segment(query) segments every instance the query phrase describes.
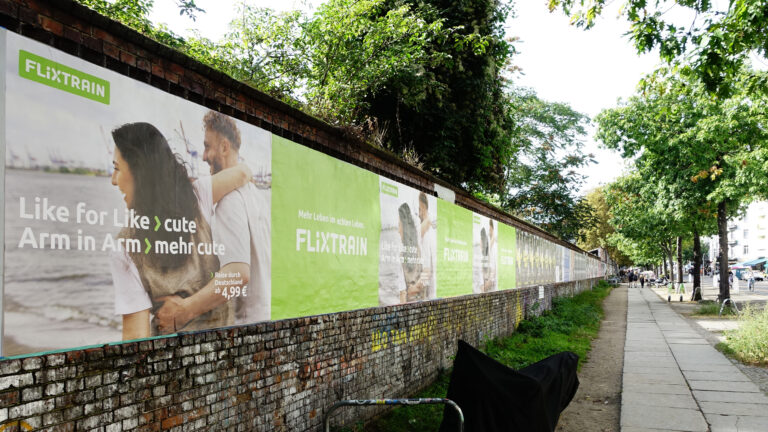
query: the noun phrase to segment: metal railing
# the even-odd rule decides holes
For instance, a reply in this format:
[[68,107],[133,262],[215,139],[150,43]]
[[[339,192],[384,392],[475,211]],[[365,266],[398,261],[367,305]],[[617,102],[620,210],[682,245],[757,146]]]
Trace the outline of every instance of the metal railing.
[[431,404],[446,404],[454,408],[458,415],[459,420],[458,431],[463,432],[464,428],[464,419],[463,414],[460,408],[456,403],[449,399],[441,398],[409,398],[407,399],[382,399],[360,400],[344,400],[337,402],[326,411],[323,421],[323,432],[330,432],[330,416],[335,410],[343,406],[361,406],[384,405],[406,405],[410,406],[414,405]]

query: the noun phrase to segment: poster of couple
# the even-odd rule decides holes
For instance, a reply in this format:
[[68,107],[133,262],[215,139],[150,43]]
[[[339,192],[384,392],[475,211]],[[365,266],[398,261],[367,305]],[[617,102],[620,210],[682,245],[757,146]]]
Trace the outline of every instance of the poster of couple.
[[4,321],[2,355],[7,356],[270,320],[270,263],[271,133],[3,30],[5,98],[5,171],[5,246],[3,300]]

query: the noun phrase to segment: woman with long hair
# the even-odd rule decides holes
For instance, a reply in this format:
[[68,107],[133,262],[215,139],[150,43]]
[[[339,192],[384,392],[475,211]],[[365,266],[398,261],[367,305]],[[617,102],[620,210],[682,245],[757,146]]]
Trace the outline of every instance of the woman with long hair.
[[400,302],[403,303],[412,301],[421,300],[421,294],[416,287],[418,281],[422,271],[422,266],[420,262],[421,255],[419,245],[419,233],[412,214],[410,208],[407,203],[403,203],[398,209],[398,228],[402,244],[401,259],[405,285],[405,289],[400,291]]
[[[212,253],[199,253],[198,244],[213,244],[210,225],[214,204],[226,194],[245,184],[251,176],[250,171],[244,164],[221,172],[211,177],[204,177],[191,183],[185,166],[172,150],[159,130],[149,123],[133,123],[120,126],[112,132],[115,145],[112,184],[120,190],[128,209],[153,222],[147,227],[127,226],[118,235],[130,248],[112,254],[111,267],[116,294],[116,313],[123,315],[123,339],[127,340],[157,335],[163,333],[150,318],[162,305],[163,297],[174,295],[187,298],[204,287],[219,268],[218,258]],[[234,319],[232,305],[227,302],[194,319],[175,331],[204,329],[231,325]],[[175,221],[177,229],[165,229]],[[157,220],[161,221],[160,226],[155,230]]]

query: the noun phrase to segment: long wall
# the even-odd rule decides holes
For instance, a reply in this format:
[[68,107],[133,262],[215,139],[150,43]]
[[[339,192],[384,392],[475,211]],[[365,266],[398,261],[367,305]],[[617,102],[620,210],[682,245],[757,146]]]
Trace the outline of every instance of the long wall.
[[[336,401],[346,399],[404,397],[426,385],[450,365],[459,338],[476,345],[493,336],[512,333],[521,319],[549,308],[554,295],[571,295],[592,287],[593,280],[545,286],[542,290],[536,287],[411,304],[338,313],[160,338],[2,361],[0,367],[0,419],[4,425],[18,424],[21,430],[79,431],[92,429],[110,431],[159,430],[318,431],[325,411]],[[376,409],[346,409],[339,410],[331,422],[337,425],[376,415]]]
[[[526,288],[300,318],[38,355],[0,360],[0,430],[225,430],[251,430],[302,431],[317,430],[326,409],[336,400],[355,398],[403,397],[424,386],[451,364],[458,338],[477,345],[488,338],[511,333],[522,319],[551,307],[551,298],[590,289],[596,278]],[[221,74],[70,1],[0,0],[0,26],[190,101],[221,112],[288,139],[433,195],[454,196],[457,204],[517,228],[521,232],[580,253],[576,248],[489,206],[382,151],[359,142],[345,133]],[[335,425],[376,414],[375,408],[341,411],[334,420]]]

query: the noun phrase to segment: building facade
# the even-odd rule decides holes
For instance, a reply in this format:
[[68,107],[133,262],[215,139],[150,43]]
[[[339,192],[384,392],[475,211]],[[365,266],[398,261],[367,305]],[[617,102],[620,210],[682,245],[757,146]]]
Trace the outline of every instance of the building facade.
[[[730,265],[750,261],[768,256],[768,201],[758,201],[750,204],[742,217],[736,218],[728,222],[728,256]],[[708,237],[709,249],[709,260],[714,267],[720,252],[718,236]]]

